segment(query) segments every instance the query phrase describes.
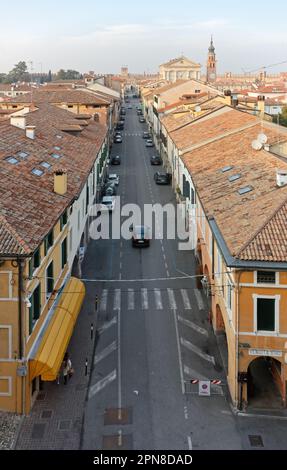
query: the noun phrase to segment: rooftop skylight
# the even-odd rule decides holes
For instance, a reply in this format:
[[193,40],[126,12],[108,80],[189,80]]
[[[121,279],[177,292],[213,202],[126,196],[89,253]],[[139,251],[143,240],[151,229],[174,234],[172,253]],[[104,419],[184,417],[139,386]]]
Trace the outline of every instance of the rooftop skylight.
[[249,186],[245,186],[245,187],[239,189],[238,192],[241,196],[242,195],[249,192],[253,190],[253,188]]
[[234,167],[232,166],[227,166],[221,169],[222,174],[223,173],[232,169]]
[[230,176],[228,179],[230,182],[232,182],[240,178],[241,178],[241,174],[237,174]]
[[20,163],[18,162],[20,161],[15,158],[10,156],[5,159],[5,160],[10,163],[13,164],[15,164]]
[[51,164],[45,161],[44,161],[40,163],[41,166],[47,169],[51,167]]
[[61,150],[61,147],[57,146],[54,146],[54,149],[58,151]]
[[32,169],[31,173],[37,176],[41,176],[44,172],[42,170],[35,168],[33,169]]
[[58,139],[62,139],[62,135],[57,134],[56,136]]
[[24,151],[20,151],[17,153],[17,157],[18,155],[19,157],[24,159],[25,158],[29,155],[29,153]]
[[56,159],[60,159],[62,157],[60,155],[56,153],[52,153],[51,156]]

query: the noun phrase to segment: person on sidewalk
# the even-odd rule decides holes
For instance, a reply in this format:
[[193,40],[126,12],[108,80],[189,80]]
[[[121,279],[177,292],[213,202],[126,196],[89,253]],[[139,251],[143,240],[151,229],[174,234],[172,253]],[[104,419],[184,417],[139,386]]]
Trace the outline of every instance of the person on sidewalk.
[[72,376],[74,371],[73,370],[71,360],[70,360],[68,352],[66,352],[64,357],[63,364],[63,369],[64,383],[66,386],[68,378],[70,379]]

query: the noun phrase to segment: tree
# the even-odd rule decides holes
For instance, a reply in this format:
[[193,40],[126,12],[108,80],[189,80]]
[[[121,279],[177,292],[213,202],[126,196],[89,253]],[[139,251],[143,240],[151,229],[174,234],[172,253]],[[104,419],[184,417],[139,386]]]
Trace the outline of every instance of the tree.
[[51,70],[49,70],[48,75],[47,81],[50,82],[52,81],[52,75]]
[[27,65],[25,61],[19,61],[14,67],[8,74],[8,79],[10,83],[14,82],[23,81],[29,81],[29,76],[28,69]]
[[279,121],[277,116],[275,116],[273,118],[273,122],[278,123],[278,120],[280,125],[287,127],[287,107],[284,107],[279,115],[279,119]]
[[59,80],[72,80],[79,79],[81,75],[80,74],[79,72],[75,70],[69,69],[66,72],[64,69],[60,69],[57,74],[56,79]]

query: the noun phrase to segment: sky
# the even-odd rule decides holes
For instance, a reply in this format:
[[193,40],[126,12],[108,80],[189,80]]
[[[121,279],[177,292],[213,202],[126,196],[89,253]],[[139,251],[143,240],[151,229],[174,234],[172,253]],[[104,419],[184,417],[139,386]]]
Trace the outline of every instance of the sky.
[[282,0],[258,0],[235,2],[220,0],[196,2],[189,0],[147,0],[143,1],[119,0],[102,1],[96,0],[51,0],[47,1],[31,0],[13,0],[13,7],[6,0],[1,7],[0,50],[0,72],[7,73],[19,60],[25,60],[34,72],[64,69],[73,69],[83,72],[92,70],[98,73],[119,73],[121,66],[128,66],[130,73],[157,73],[159,64],[183,55],[201,64],[204,73],[211,33],[213,35],[217,61],[218,72],[244,73],[265,66],[285,61],[282,65],[265,68],[268,73],[276,73],[287,69],[287,30],[286,26],[287,2]]

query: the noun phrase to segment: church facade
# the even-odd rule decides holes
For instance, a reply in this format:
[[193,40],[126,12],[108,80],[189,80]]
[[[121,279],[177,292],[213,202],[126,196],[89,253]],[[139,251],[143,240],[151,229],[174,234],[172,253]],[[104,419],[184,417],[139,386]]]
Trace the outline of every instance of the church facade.
[[200,80],[201,76],[201,65],[197,63],[192,61],[184,56],[171,60],[168,62],[160,65],[159,69],[160,77],[161,78],[170,82],[175,82],[178,80],[184,80],[195,79]]

